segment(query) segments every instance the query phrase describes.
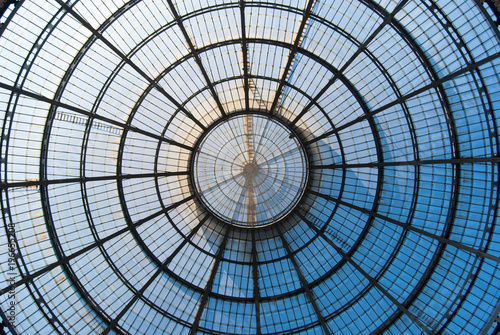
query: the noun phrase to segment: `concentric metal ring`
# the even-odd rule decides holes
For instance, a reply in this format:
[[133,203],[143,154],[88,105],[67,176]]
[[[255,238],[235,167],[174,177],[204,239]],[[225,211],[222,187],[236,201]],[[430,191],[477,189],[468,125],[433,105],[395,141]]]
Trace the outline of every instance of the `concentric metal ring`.
[[217,217],[226,222],[237,226],[251,228],[267,226],[280,220],[296,206],[303,194],[307,184],[308,170],[307,156],[300,141],[294,132],[276,119],[264,114],[244,113],[224,119],[215,125],[201,138],[194,155],[192,166],[193,179],[196,192],[206,207]]

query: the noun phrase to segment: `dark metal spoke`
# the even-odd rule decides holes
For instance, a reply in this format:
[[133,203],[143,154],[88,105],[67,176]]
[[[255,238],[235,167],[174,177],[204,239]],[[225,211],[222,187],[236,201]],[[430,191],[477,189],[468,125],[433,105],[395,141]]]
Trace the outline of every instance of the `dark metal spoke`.
[[385,26],[389,24],[393,18],[406,4],[410,0],[402,0],[395,8],[391,13],[386,15],[383,21],[358,48],[356,51],[338,71],[334,75],[329,81],[313,99],[304,108],[295,118],[291,123],[291,126],[295,126],[295,125],[304,115],[323,95],[327,91],[352,63],[366,48],[375,38],[382,30]]
[[500,257],[494,256],[483,251],[467,246],[455,241],[449,239],[442,236],[437,235],[411,225],[391,218],[373,211],[364,208],[339,199],[314,191],[310,190],[309,193],[311,194],[325,199],[339,204],[345,206],[366,214],[372,215],[384,221],[392,223],[405,229],[429,237],[438,241],[473,254],[479,257],[486,258],[496,262],[500,264]]
[[206,215],[197,225],[190,233],[179,245],[172,253],[161,265],[158,269],[150,278],[146,283],[140,290],[136,291],[133,297],[121,311],[110,323],[106,329],[101,333],[104,335],[108,334],[112,329],[118,325],[118,322],[134,304],[144,293],[145,291],[155,280],[167,267],[174,258],[184,247],[192,238],[198,231],[203,225],[210,215]]
[[328,137],[340,131],[350,127],[366,119],[397,105],[401,104],[418,95],[431,89],[439,87],[444,83],[472,71],[476,70],[480,67],[497,59],[500,58],[500,51],[477,62],[471,63],[465,67],[441,78],[433,81],[430,83],[403,96],[399,97],[393,101],[372,111],[368,114],[364,114],[351,121],[344,124],[331,131],[325,133],[306,143],[308,144],[313,143]]
[[39,277],[57,267],[68,263],[72,260],[80,256],[81,256],[95,248],[101,246],[105,243],[112,240],[117,237],[132,230],[157,217],[168,212],[182,204],[195,198],[192,195],[161,210],[154,213],[143,219],[139,220],[135,223],[119,230],[103,238],[98,240],[74,253],[63,257],[57,261],[31,274],[25,276],[20,280],[0,290],[0,296],[6,294],[11,289],[30,282],[35,278]]
[[153,173],[135,174],[110,175],[106,176],[85,177],[65,178],[61,179],[41,180],[30,180],[19,182],[0,182],[0,190],[8,189],[13,188],[24,188],[44,186],[59,184],[80,183],[92,182],[99,181],[122,180],[130,179],[147,178],[155,178],[177,176],[189,175],[189,171],[180,171],[176,172]]
[[500,334],[500,305],[499,303],[492,315],[495,315],[496,317],[490,319],[490,320],[479,335],[487,335],[490,330],[496,321],[497,325],[495,329],[491,334],[492,335],[496,335]]
[[204,293],[200,299],[198,310],[196,316],[189,334],[194,335],[197,333],[201,319],[203,315],[208,299],[209,294],[211,293],[221,259],[226,247],[229,236],[232,230],[230,226],[227,226],[223,239],[219,247],[215,256],[215,260],[211,271],[210,276],[204,289]]
[[255,307],[256,327],[256,334],[261,335],[261,331],[260,308],[260,294],[259,279],[258,260],[256,242],[255,230],[252,230],[251,234],[252,236],[252,271],[253,291],[253,295]]
[[311,165],[310,167],[312,170],[317,169],[338,169],[361,168],[379,168],[395,166],[417,166],[426,165],[449,164],[457,165],[458,164],[476,164],[487,163],[500,164],[500,157],[496,156],[491,157],[468,157],[458,158],[440,159],[420,160],[379,162],[359,163],[332,164],[318,165]]
[[434,334],[434,332],[426,327],[422,322],[405,307],[391,294],[383,287],[378,282],[375,278],[371,277],[367,272],[363,270],[359,264],[358,264],[335,243],[323,232],[316,227],[308,220],[304,220],[305,223],[320,236],[331,246],[333,247],[340,256],[352,266],[375,287],[386,297],[394,303],[397,307],[400,310],[414,322],[427,334]]
[[293,265],[296,272],[299,278],[301,285],[305,291],[309,302],[312,306],[315,312],[319,322],[323,330],[326,335],[330,335],[331,333],[321,312],[316,302],[316,298],[313,293],[310,289],[308,284],[292,252],[278,225],[276,225],[275,228],[287,253],[288,256]]
[[249,80],[249,68],[248,49],[248,45],[246,37],[246,31],[245,8],[245,4],[244,0],[240,0],[240,12],[241,30],[242,40],[241,38],[243,57],[243,75],[244,81],[245,103],[245,108],[247,111],[250,110],[250,105],[249,100],[250,102],[249,91],[250,87]]
[[291,50],[286,64],[277,90],[272,104],[269,112],[272,114],[274,113],[277,105],[280,98],[288,75],[292,64],[295,60],[300,43],[303,37],[303,33],[312,10],[313,5],[316,0],[309,0],[306,9],[304,10],[303,17],[296,36],[293,46]]
[[76,12],[68,5],[61,0],[55,0],[65,11],[69,13],[80,23],[86,28],[91,31],[94,36],[100,40],[116,54],[126,63],[130,66],[137,72],[162,94],[180,110],[185,114],[202,129],[206,131],[206,127],[193,115],[187,110],[172,96],[165,91],[157,82],[157,81],[150,77],[129,58],[124,54],[112,43],[106,38],[98,31],[91,26],[87,21]]
[[128,125],[119,121],[112,119],[108,118],[98,114],[94,114],[88,111],[81,108],[70,105],[29,91],[0,82],[0,88],[8,90],[14,93],[26,96],[43,102],[49,103],[55,106],[70,110],[93,119],[97,119],[127,130],[147,136],[155,139],[184,149],[189,151],[193,151],[193,148],[184,144],[175,141],[136,127]]
[[226,112],[225,112],[218,95],[212,82],[211,81],[199,55],[199,53],[192,42],[190,37],[174,5],[171,0],[167,0],[170,9],[188,45],[190,50],[193,55],[195,60],[198,65],[216,103],[221,113],[222,117],[226,116]]

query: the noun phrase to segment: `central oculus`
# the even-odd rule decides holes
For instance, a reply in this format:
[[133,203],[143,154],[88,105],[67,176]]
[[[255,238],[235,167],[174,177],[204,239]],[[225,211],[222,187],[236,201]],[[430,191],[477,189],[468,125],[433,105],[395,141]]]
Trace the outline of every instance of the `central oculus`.
[[196,192],[206,208],[222,221],[237,226],[249,228],[267,226],[278,221],[288,214],[297,204],[304,192],[308,176],[308,164],[306,155],[300,140],[290,128],[275,118],[262,114],[247,113],[228,117],[215,123],[199,140],[192,161],[193,182]]

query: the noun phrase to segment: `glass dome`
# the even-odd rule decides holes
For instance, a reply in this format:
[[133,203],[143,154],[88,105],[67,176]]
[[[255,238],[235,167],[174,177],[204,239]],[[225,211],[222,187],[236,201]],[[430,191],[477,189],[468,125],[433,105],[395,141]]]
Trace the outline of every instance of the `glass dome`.
[[0,334],[366,334],[468,334],[495,335],[500,333],[499,129],[500,95],[500,38],[497,0],[365,0],[277,1],[74,0],[0,1],[0,98],[1,110],[0,193],[1,215]]

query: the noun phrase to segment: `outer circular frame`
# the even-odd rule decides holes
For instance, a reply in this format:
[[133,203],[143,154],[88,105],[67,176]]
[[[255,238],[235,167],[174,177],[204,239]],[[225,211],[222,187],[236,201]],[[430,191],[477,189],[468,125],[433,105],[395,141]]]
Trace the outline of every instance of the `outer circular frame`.
[[[1,182],[2,241],[10,241],[16,230],[15,286],[20,310],[34,312],[14,326],[8,325],[10,333],[88,334],[106,332],[129,334],[157,332],[220,334],[335,333],[350,334],[490,334],[499,332],[500,248],[498,224],[500,155],[499,134],[500,32],[493,21],[499,16],[493,1],[450,0],[262,2],[224,1],[216,4],[192,1],[25,1],[13,3],[2,18],[0,64],[1,103],[4,109],[0,160]],[[241,111],[271,112],[294,129],[305,145],[310,161],[307,189],[296,208],[283,220],[263,229],[241,229],[222,222],[207,211],[191,190],[189,173],[190,153],[202,133],[221,117]],[[3,282],[1,312],[9,308],[9,283]]]

